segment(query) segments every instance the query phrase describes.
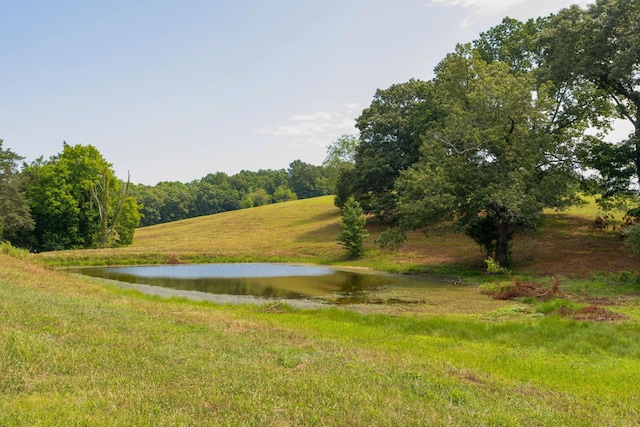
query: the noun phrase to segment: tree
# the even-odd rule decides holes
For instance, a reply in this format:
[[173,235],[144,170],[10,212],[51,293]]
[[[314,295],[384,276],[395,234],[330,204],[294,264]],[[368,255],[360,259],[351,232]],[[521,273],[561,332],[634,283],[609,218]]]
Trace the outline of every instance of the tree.
[[366,218],[363,214],[363,211],[356,199],[350,198],[344,205],[342,209],[342,217],[340,224],[342,230],[337,240],[347,249],[348,253],[351,258],[357,258],[363,255],[363,244],[368,235],[364,227],[366,223]]
[[565,9],[552,17],[541,37],[541,49],[544,53],[541,68],[558,86],[563,84],[581,88],[596,88],[586,91],[587,96],[580,99],[582,105],[597,105],[596,109],[604,119],[619,117],[629,121],[634,129],[629,138],[614,144],[604,142],[596,138],[590,138],[584,150],[586,164],[600,171],[605,196],[628,193],[637,193],[636,183],[640,177],[640,33],[637,26],[640,21],[640,3],[636,0],[598,0],[585,9],[575,6]]
[[321,196],[326,194],[324,189],[322,188],[321,181],[324,176],[324,171],[321,166],[317,166],[303,162],[300,160],[294,160],[289,166],[288,172],[289,180],[289,185],[299,199],[302,199]]
[[273,203],[287,202],[286,201],[296,200],[297,198],[296,194],[286,185],[278,186],[272,196]]
[[141,217],[139,225],[142,226],[147,226],[160,223],[161,221],[161,215],[160,211],[162,203],[162,192],[154,186],[144,185],[140,184],[130,186],[131,195],[140,203],[140,215]]
[[322,165],[325,169],[327,178],[326,187],[328,193],[336,194],[337,184],[341,174],[345,173],[346,170],[352,170],[355,165],[355,155],[358,143],[358,136],[345,134],[339,137],[327,147],[327,153]]
[[396,84],[384,90],[377,90],[370,106],[357,118],[356,125],[360,132],[360,140],[356,149],[354,170],[342,174],[337,185],[337,200],[338,204],[347,200],[352,194],[365,211],[383,217],[392,217],[395,212],[396,197],[393,188],[395,182],[401,171],[407,169],[419,159],[420,136],[440,117],[437,105],[433,103],[433,90],[432,83],[418,80],[411,80],[401,84]]
[[18,170],[18,162],[23,159],[11,150],[2,148],[3,141],[0,139],[0,241],[7,240],[13,244],[17,244],[21,236],[34,229],[34,223],[30,213],[24,192],[23,177]]
[[452,221],[486,249],[501,266],[509,263],[509,243],[516,229],[536,229],[545,207],[563,207],[573,202],[576,189],[571,142],[549,132],[554,101],[546,92],[540,89],[531,75],[523,73],[511,73],[509,65],[499,62],[488,64],[467,47],[459,47],[456,53],[448,55],[436,69],[436,85],[438,100],[447,114],[440,127],[429,130],[424,137],[420,161],[402,173],[395,187],[399,195],[398,207],[401,213],[399,226],[383,234],[382,242],[388,244],[401,243],[405,230],[421,228]]
[[544,18],[532,19],[522,22],[506,16],[500,24],[480,34],[479,38],[473,42],[474,48],[485,62],[490,63],[495,61],[504,63],[509,65],[511,72],[530,72],[539,65],[541,53],[538,41],[540,33],[548,19]]
[[214,174],[209,174],[193,184],[195,188],[195,205],[196,209],[195,216],[199,216],[240,209],[239,202],[241,198],[238,191],[232,186],[229,176],[222,172],[218,172]]
[[[73,146],[63,143],[63,152],[46,161],[39,159],[25,169],[29,179],[28,196],[31,210],[35,223],[35,250],[49,250],[96,247],[106,243],[116,230],[125,235],[130,231],[117,221],[121,213],[132,223],[138,213],[136,203],[126,202],[126,195],[121,192],[121,183],[114,176],[111,166],[95,147],[79,145]],[[135,212],[122,212],[124,209],[134,209]],[[131,229],[138,225],[128,224]]]
[[[130,177],[128,176],[127,182],[120,187],[118,181],[113,173],[109,168],[105,167],[94,184],[89,187],[90,191],[98,211],[100,222],[98,237],[99,241],[98,246],[103,247],[108,245],[113,245],[116,240],[121,240],[118,232],[116,226],[119,222],[121,213],[127,209],[134,209],[138,221],[133,228],[137,227],[140,217],[137,207],[130,203],[125,205],[130,184]],[[133,212],[130,212],[127,219],[133,220],[135,216]],[[128,243],[132,243],[133,233],[131,233],[131,239]]]
[[160,215],[160,219],[162,223],[180,220],[196,216],[192,213],[194,212],[195,196],[192,187],[181,182],[173,181],[165,181],[157,184],[156,187],[160,192],[161,205],[159,209]]

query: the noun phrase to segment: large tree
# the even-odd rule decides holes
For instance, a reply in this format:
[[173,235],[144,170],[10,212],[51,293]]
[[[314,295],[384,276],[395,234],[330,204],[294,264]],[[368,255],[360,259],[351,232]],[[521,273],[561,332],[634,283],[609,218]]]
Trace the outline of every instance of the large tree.
[[509,263],[509,242],[517,229],[533,229],[539,224],[544,207],[564,207],[573,201],[575,190],[571,140],[550,132],[555,104],[553,99],[528,73],[512,73],[509,65],[501,62],[487,63],[467,47],[459,47],[456,53],[449,55],[436,69],[435,84],[438,102],[447,114],[440,126],[429,129],[423,139],[420,161],[402,173],[395,187],[399,195],[398,209],[401,213],[399,226],[384,234],[383,243],[401,242],[405,230],[452,222],[460,227],[502,265]]
[[356,126],[360,132],[360,140],[356,149],[354,170],[343,173],[337,185],[337,196],[338,205],[347,201],[352,194],[365,211],[383,217],[392,217],[396,211],[396,198],[393,190],[394,184],[401,171],[407,169],[419,159],[420,138],[434,121],[441,117],[436,105],[433,101],[433,88],[431,82],[412,80],[404,83],[393,85],[385,90],[377,90],[369,107],[365,109],[357,119]]
[[23,176],[18,169],[19,162],[24,159],[9,149],[2,149],[3,140],[0,140],[0,241],[7,240],[14,244],[20,244],[20,237],[33,229],[34,225],[24,194],[23,181]]
[[[575,6],[565,9],[552,17],[542,33],[540,49],[542,53],[541,70],[559,86],[563,84],[575,88],[596,88],[586,92],[580,101],[582,105],[595,105],[604,118],[625,118],[633,127],[633,132],[626,139],[610,144],[593,137],[584,150],[587,165],[600,171],[605,196],[627,193],[637,193],[636,185],[640,174],[640,27],[640,3],[636,0],[598,0],[585,9]],[[602,101],[608,102],[608,112]]]

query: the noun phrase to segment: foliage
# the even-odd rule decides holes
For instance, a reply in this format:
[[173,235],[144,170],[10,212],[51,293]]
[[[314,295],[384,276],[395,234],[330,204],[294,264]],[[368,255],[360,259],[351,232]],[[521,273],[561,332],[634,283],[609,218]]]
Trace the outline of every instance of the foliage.
[[[640,53],[640,36],[636,25],[640,18],[640,3],[634,0],[598,0],[584,9],[574,5],[552,16],[541,36],[541,48],[544,54],[541,70],[559,86],[563,84],[571,88],[580,89],[583,96],[577,99],[579,104],[591,109],[605,121],[615,118],[627,119],[635,129],[628,139],[611,143],[593,138],[585,148],[584,155],[586,165],[599,171],[605,197],[635,190],[640,172],[640,77],[638,72]],[[563,43],[556,42],[561,38]]]
[[485,263],[487,268],[487,273],[494,274],[502,274],[509,275],[510,273],[506,268],[502,266],[498,263],[491,257],[487,257],[489,258],[485,259]]
[[502,266],[509,264],[509,243],[515,231],[521,229],[534,229],[539,225],[544,207],[562,208],[575,200],[574,172],[571,153],[571,142],[548,132],[551,125],[550,112],[556,106],[543,87],[538,87],[532,76],[522,73],[512,74],[508,66],[500,62],[486,63],[467,47],[459,47],[457,52],[448,56],[437,68],[436,86],[439,101],[448,114],[441,126],[430,129],[424,137],[420,161],[402,173],[396,185],[399,194],[400,230],[421,228],[432,224],[453,221],[478,243]]
[[[110,164],[106,161],[95,147],[79,145],[73,146],[64,143],[62,152],[46,161],[40,159],[28,166],[26,172],[29,179],[28,196],[31,210],[35,223],[33,248],[39,251],[102,246],[115,243],[118,239],[112,235],[115,230],[129,236],[137,225],[136,221],[138,205],[131,202],[125,204],[126,194],[121,182],[115,178]],[[128,220],[126,225],[117,221],[120,214]]]
[[7,242],[0,242],[0,254],[6,255],[14,258],[23,259],[27,259],[30,254],[28,250],[14,247],[11,243]]
[[410,79],[408,82],[393,85],[385,90],[377,90],[371,103],[357,119],[356,126],[360,132],[360,140],[355,151],[355,170],[341,174],[337,187],[337,202],[340,207],[350,196],[354,196],[366,212],[388,217],[395,214],[396,197],[393,190],[394,184],[401,171],[406,169],[419,159],[420,137],[431,124],[440,118],[437,104],[433,102],[433,83]]
[[486,295],[491,295],[504,293],[509,291],[516,287],[516,283],[510,280],[508,281],[494,282],[484,283],[479,286],[478,289],[480,292]]
[[342,209],[342,217],[340,224],[342,230],[338,237],[338,241],[347,249],[348,253],[351,258],[357,258],[362,256],[364,251],[363,246],[364,240],[369,236],[365,229],[366,218],[363,214],[363,211],[356,199],[350,198],[345,204]]
[[500,24],[480,34],[479,38],[473,42],[473,46],[483,60],[488,63],[497,62],[508,64],[512,73],[532,71],[540,61],[540,52],[538,44],[538,37],[547,20],[543,18],[531,19],[524,23],[509,17],[505,17]]
[[326,186],[330,193],[336,194],[338,182],[342,174],[349,170],[353,170],[355,163],[355,155],[359,141],[356,135],[343,134],[332,143],[327,146],[327,153],[322,165],[325,169],[326,177]]
[[25,196],[24,181],[24,177],[18,170],[18,162],[23,159],[11,150],[2,148],[3,141],[0,139],[0,241],[7,240],[14,243],[20,243],[23,236],[34,228],[34,223],[29,210],[28,203]]
[[323,184],[326,180],[324,168],[303,162],[300,160],[296,160],[290,164],[287,172],[289,185],[299,199],[311,198],[329,194],[330,190],[326,188],[326,184]]
[[141,211],[141,206],[134,197],[128,196],[124,200],[120,215],[117,222],[115,224],[115,233],[117,236],[117,243],[120,245],[129,245],[133,243],[135,228],[139,225],[141,218],[140,209]]
[[629,247],[635,254],[640,254],[640,224],[634,224],[625,228],[623,233],[624,241],[625,246]]

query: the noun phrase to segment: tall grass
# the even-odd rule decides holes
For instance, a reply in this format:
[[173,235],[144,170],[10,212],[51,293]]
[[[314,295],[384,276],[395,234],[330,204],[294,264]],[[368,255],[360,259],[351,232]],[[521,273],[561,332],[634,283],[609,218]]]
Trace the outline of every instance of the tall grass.
[[0,241],[0,253],[8,256],[20,259],[27,259],[30,254],[28,250],[14,247],[8,242]]

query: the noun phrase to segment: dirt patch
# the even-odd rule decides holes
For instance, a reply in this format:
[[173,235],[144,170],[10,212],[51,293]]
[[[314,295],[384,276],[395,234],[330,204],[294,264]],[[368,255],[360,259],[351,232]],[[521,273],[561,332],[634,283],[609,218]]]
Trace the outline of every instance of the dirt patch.
[[601,306],[591,305],[574,311],[566,307],[561,307],[557,311],[561,316],[571,318],[575,320],[604,321],[613,321],[622,320],[627,317],[621,314],[613,312]]
[[595,229],[593,217],[572,215],[557,213],[547,213],[544,225],[537,233],[523,233],[516,236],[513,243],[514,268],[523,273],[543,276],[556,274],[571,278],[586,277],[598,273],[613,273],[623,271],[638,271],[638,258],[627,248],[623,244],[617,231],[600,232]]
[[485,294],[491,295],[494,299],[505,300],[511,300],[521,298],[535,298],[539,300],[544,300],[557,297],[565,296],[560,289],[558,280],[555,277],[551,285],[545,284],[540,284],[525,282],[515,279],[508,283],[509,284],[494,291],[484,291]]

